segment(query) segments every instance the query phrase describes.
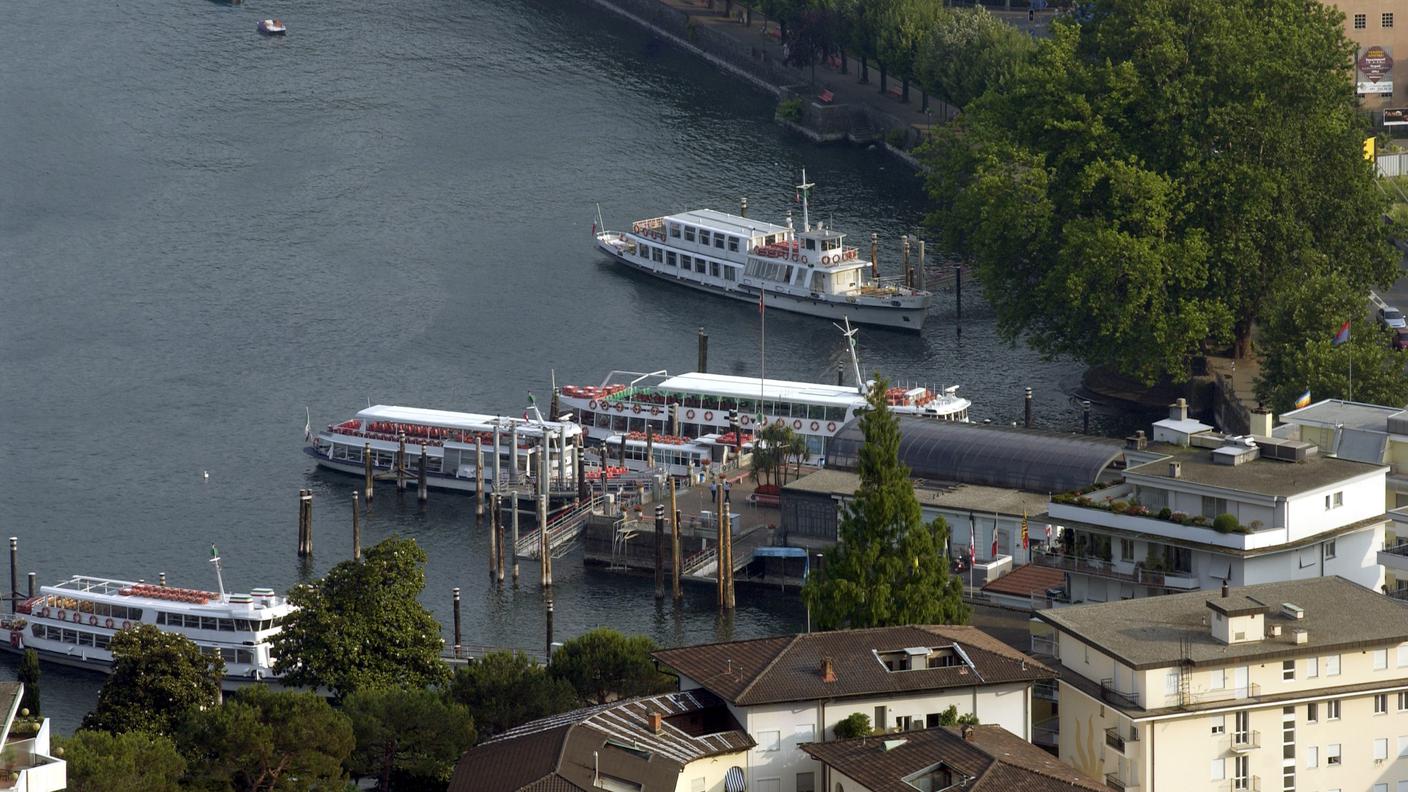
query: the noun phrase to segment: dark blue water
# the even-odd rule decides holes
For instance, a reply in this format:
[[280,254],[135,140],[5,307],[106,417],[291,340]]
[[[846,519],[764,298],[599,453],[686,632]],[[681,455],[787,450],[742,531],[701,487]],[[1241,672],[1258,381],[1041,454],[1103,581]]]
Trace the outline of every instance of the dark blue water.
[[[22,567],[49,583],[74,573],[152,579],[211,588],[207,545],[220,544],[232,588],[285,587],[347,556],[351,479],[317,472],[300,450],[306,405],[316,424],[348,417],[368,401],[516,413],[530,390],[545,398],[549,381],[595,383],[610,369],[693,368],[697,327],[711,333],[711,369],[757,372],[757,313],[745,304],[712,299],[615,271],[594,255],[588,236],[598,203],[610,226],[691,206],[733,209],[745,194],[756,217],[781,220],[802,167],[818,185],[812,214],[862,238],[878,231],[889,272],[897,272],[898,236],[915,231],[924,216],[920,180],[878,151],[817,147],[789,136],[771,122],[774,101],[587,5],[531,0],[348,0],[53,3],[26,0],[7,6],[0,47],[0,527],[21,539]],[[970,289],[961,339],[946,295],[922,336],[863,330],[863,365],[909,381],[962,385],[977,418],[1020,419],[1022,385],[1036,387],[1041,423],[1069,430],[1080,421],[1067,396],[1078,370],[996,342],[991,320]],[[392,533],[415,537],[430,554],[425,600],[448,625],[450,587],[463,586],[467,642],[535,648],[543,643],[542,599],[534,587],[499,592],[487,584],[485,538],[473,530],[467,498],[435,495],[426,514],[382,497],[363,531],[367,544]],[[682,612],[655,607],[651,582],[584,569],[571,557],[557,565],[557,637],[568,637],[600,623],[651,635],[665,644],[796,630],[804,614],[792,599],[743,592],[732,624],[717,624],[710,591],[695,592]],[[769,312],[768,374],[829,380],[845,357],[840,337],[824,321]],[[96,698],[97,677],[47,669],[44,696],[61,729],[71,729]],[[316,560],[306,569],[294,556],[298,488],[315,489]],[[256,36],[257,20],[278,15],[290,29],[285,40]]]

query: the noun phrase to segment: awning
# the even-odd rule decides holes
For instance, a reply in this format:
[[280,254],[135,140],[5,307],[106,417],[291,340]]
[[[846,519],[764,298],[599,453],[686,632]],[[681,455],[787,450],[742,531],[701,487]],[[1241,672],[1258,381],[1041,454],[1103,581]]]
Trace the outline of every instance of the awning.
[[743,771],[740,767],[734,766],[727,770],[724,777],[725,788],[725,792],[746,792],[746,784]]

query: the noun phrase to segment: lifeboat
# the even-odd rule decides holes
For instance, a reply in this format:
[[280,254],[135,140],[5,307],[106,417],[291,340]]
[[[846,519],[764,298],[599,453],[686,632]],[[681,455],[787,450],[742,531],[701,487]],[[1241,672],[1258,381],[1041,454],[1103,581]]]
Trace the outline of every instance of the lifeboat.
[[286,32],[286,27],[282,21],[278,19],[264,19],[259,22],[257,26],[257,30],[260,34],[272,36],[277,35],[284,35]]

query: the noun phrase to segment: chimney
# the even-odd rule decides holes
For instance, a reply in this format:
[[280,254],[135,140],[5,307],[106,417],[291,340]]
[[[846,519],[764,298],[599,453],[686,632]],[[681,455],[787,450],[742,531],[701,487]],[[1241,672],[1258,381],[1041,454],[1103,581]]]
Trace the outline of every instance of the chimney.
[[834,669],[834,665],[831,657],[822,657],[821,670],[822,681],[826,683],[835,683],[837,679]]
[[1143,430],[1137,430],[1133,435],[1126,438],[1125,448],[1133,450],[1143,450],[1147,448],[1147,438]]
[[1250,434],[1257,437],[1272,437],[1274,418],[1273,414],[1259,405],[1256,409],[1252,411],[1250,417]]
[[1228,598],[1230,594],[1230,591],[1228,583],[1226,579],[1224,579],[1221,586],[1221,598]]
[[1188,416],[1188,409],[1187,402],[1185,398],[1180,397],[1171,405],[1169,415],[1170,419],[1180,421],[1187,420]]
[[649,726],[652,733],[657,735],[661,733],[663,724],[663,717],[661,712],[649,712]]
[[1181,477],[1181,463],[1176,461],[1168,462],[1168,474],[1169,478],[1177,479]]
[[969,742],[973,741],[974,733],[974,729],[972,725],[966,724],[961,728],[961,735],[964,740]]

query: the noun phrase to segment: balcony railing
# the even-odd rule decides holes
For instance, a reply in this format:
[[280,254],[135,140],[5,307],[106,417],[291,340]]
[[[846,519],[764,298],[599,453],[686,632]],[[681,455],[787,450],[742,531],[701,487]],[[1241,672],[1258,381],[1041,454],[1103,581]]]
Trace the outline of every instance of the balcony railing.
[[1230,747],[1233,752],[1244,752],[1250,750],[1260,748],[1260,736],[1259,731],[1252,730],[1245,732],[1234,732],[1230,739]]
[[1198,588],[1198,579],[1189,573],[1153,571],[1145,568],[1140,563],[1127,561],[1119,562],[1105,560],[1101,558],[1050,553],[1037,553],[1032,556],[1032,563],[1051,568],[1155,587],[1189,590]]
[[1248,777],[1231,779],[1225,782],[1219,788],[1219,792],[1261,792],[1261,788],[1260,777],[1255,775]]
[[1034,725],[1032,743],[1041,746],[1058,746],[1059,734],[1059,716],[1053,716]]
[[1138,788],[1138,784],[1122,778],[1119,773],[1107,773],[1105,777],[1106,786],[1118,792],[1135,792]]
[[1036,635],[1031,635],[1031,654],[1035,656],[1042,657],[1056,658],[1058,643],[1054,636]]
[[1119,732],[1117,727],[1109,727],[1105,729],[1105,742],[1107,746],[1114,749],[1124,755],[1126,751],[1126,743],[1124,738]]
[[1050,681],[1036,682],[1032,689],[1032,696],[1036,699],[1050,701],[1058,701],[1059,697],[1057,683]]
[[1101,679],[1100,686],[1102,699],[1108,703],[1118,706],[1129,708],[1139,709],[1140,705],[1134,694],[1120,691],[1115,687],[1112,679]]

